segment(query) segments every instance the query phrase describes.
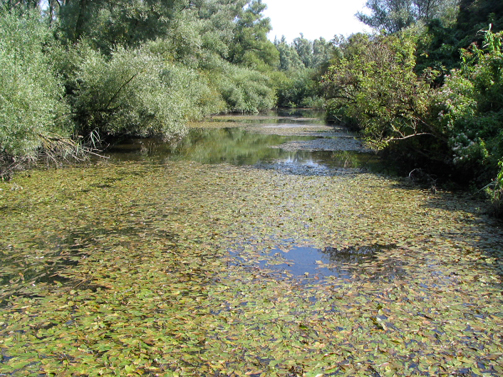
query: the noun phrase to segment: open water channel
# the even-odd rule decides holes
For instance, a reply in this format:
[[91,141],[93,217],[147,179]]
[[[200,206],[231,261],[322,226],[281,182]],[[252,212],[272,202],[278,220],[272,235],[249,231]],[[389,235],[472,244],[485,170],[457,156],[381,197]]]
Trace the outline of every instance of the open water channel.
[[316,113],[293,112],[255,116],[218,116],[192,125],[186,138],[173,145],[150,139],[123,140],[108,149],[104,158],[87,164],[57,169],[41,169],[20,173],[10,182],[0,182],[0,245],[1,251],[0,372],[5,375],[313,376],[462,375],[503,375],[502,227],[485,214],[486,204],[466,194],[430,190],[393,174],[357,137],[341,127],[326,125]]

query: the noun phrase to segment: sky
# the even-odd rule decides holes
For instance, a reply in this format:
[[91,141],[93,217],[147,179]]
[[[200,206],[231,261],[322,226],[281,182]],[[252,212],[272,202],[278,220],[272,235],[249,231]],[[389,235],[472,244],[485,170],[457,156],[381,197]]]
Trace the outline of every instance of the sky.
[[365,0],[262,0],[267,5],[267,9],[263,12],[264,16],[270,18],[273,29],[268,36],[272,42],[276,36],[279,40],[284,35],[290,43],[302,33],[306,39],[313,40],[322,37],[329,41],[336,35],[341,35],[348,36],[353,33],[366,31],[370,32],[371,29],[356,19],[355,15],[357,11],[364,11]]

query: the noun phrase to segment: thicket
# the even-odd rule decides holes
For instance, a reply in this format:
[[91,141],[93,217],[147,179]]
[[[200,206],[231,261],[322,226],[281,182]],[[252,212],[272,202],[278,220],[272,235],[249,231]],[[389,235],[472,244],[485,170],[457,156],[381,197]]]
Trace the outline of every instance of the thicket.
[[319,84],[319,78],[322,74],[328,68],[328,64],[334,52],[334,45],[332,41],[326,41],[323,37],[313,41],[307,40],[301,33],[299,37],[294,39],[293,44],[288,44],[284,38],[280,40],[275,40],[274,44],[279,53],[279,71],[276,76],[277,88],[277,105],[280,107],[307,107],[324,108],[323,91]]
[[275,107],[324,106],[317,78],[327,66],[333,50],[332,44],[323,39],[309,41],[301,35],[290,44],[285,41],[271,43],[266,36],[271,29],[270,20],[261,15],[266,6],[261,0],[205,0],[194,2],[183,0],[110,0],[99,1],[77,0],[62,2],[51,0],[44,2],[35,0],[9,1],[1,0],[0,5],[0,124],[0,164],[6,172],[19,162],[35,159],[44,153],[56,158],[66,154],[75,156],[81,145],[97,146],[102,140],[124,136],[157,136],[168,140],[182,137],[185,133],[185,123],[209,114],[232,112],[257,112]]
[[[338,44],[329,68],[321,80],[327,100],[328,116],[360,130],[370,144],[380,150],[391,152],[411,169],[420,167],[431,174],[444,174],[455,180],[469,182],[486,190],[501,216],[503,163],[503,71],[502,34],[488,20],[500,20],[502,15],[492,12],[500,8],[487,8],[491,1],[465,2],[465,11],[459,13],[458,23],[448,25],[440,19],[414,23],[372,35],[354,35]],[[485,30],[472,37],[466,35],[468,15],[466,9],[479,9],[473,15],[472,25],[479,25],[484,9],[487,22]]]

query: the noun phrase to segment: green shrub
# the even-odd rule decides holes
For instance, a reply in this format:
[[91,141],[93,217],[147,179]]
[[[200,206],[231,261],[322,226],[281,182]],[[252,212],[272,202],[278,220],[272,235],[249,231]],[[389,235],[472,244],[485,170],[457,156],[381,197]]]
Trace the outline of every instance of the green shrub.
[[343,56],[336,59],[322,80],[331,116],[357,126],[372,144],[379,149],[388,147],[390,143],[405,140],[418,136],[430,136],[438,137],[437,132],[427,121],[431,91],[428,81],[417,77],[414,71],[415,63],[415,35],[402,33],[388,36],[371,37],[358,35],[351,39],[345,49]]
[[488,30],[485,41],[485,51],[474,48],[472,52],[464,51],[463,68],[451,71],[450,75],[445,78],[445,85],[437,94],[438,117],[440,124],[444,127],[449,138],[449,145],[453,155],[453,161],[460,167],[473,170],[479,178],[487,179],[495,174],[498,162],[503,156],[503,130],[501,126],[503,122],[503,54],[501,50],[501,43],[502,33],[494,34]]
[[278,102],[278,107],[310,107],[317,105],[318,93],[316,82],[313,78],[314,73],[312,69],[301,69],[288,72],[288,77],[277,90]]
[[225,102],[228,111],[233,112],[254,113],[273,108],[276,102],[275,94],[272,82],[267,75],[251,69],[228,64],[223,64],[220,72],[212,72],[212,80],[213,84]]
[[185,121],[199,117],[211,111],[210,90],[200,75],[195,71],[169,62],[145,48],[130,50],[119,48],[108,58],[91,50],[86,53],[72,78],[75,89],[71,97],[79,132],[84,135],[97,131],[103,135],[161,136],[166,139],[177,138],[185,134]]
[[49,140],[53,140],[71,135],[72,130],[65,115],[68,111],[62,99],[64,88],[54,73],[48,58],[43,52],[43,47],[54,43],[52,36],[45,24],[41,22],[40,15],[35,12],[27,12],[22,15],[0,10],[0,82],[0,154],[15,156],[35,156],[37,152]]
[[496,177],[491,184],[486,187],[486,192],[491,200],[493,214],[497,217],[503,218],[503,160],[500,160],[498,164],[499,168],[499,171]]

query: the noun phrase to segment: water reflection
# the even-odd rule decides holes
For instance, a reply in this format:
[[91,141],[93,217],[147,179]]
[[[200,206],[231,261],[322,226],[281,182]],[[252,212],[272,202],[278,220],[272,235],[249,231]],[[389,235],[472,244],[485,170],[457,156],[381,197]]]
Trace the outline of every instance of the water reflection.
[[[356,273],[364,269],[366,264],[370,262],[376,262],[376,254],[395,248],[395,245],[369,245],[358,247],[350,247],[342,249],[338,249],[331,247],[326,247],[322,249],[311,247],[293,247],[287,250],[283,249],[273,249],[266,254],[271,257],[260,262],[260,266],[290,273],[295,276],[308,276],[315,277],[334,276],[342,278],[349,279]],[[380,277],[400,274],[400,268],[391,265],[389,266],[383,266]]]
[[[285,136],[250,132],[242,128],[219,128],[215,129],[191,129],[187,137],[174,145],[165,143],[157,139],[128,139],[110,148],[108,152],[112,161],[130,160],[145,161],[156,163],[185,160],[198,162],[206,164],[216,164],[225,163],[241,166],[245,165],[268,169],[275,169],[285,173],[309,175],[327,175],[339,173],[336,169],[355,169],[364,168],[375,171],[381,168],[378,160],[375,155],[356,151],[317,151],[295,150],[286,147],[289,142],[315,141],[320,137],[298,136]],[[282,148],[284,144],[286,149]]]

